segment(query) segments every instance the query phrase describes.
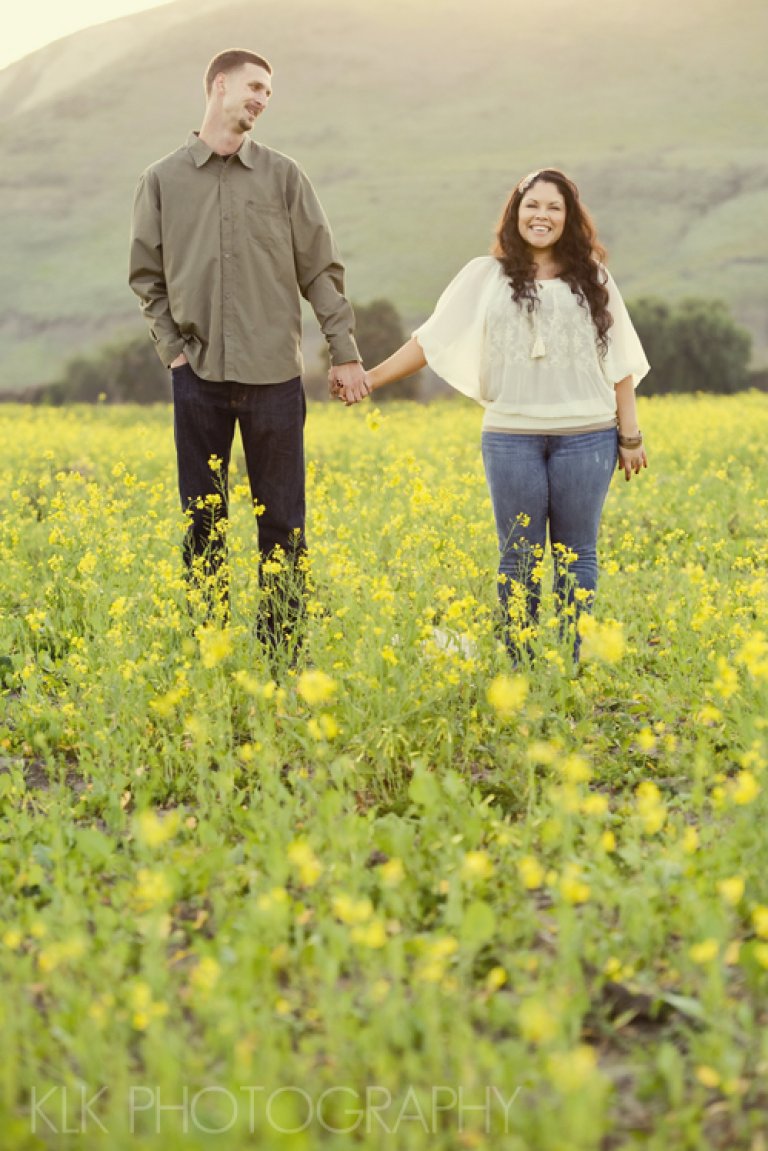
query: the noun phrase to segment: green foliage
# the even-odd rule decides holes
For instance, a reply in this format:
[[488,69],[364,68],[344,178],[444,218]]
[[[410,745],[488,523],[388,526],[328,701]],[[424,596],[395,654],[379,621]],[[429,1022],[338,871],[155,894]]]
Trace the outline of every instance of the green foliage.
[[[371,367],[385,359],[400,347],[408,338],[397,310],[391,302],[383,299],[376,299],[369,304],[355,307],[357,341],[365,365]],[[377,395],[377,402],[383,402],[399,399],[416,399],[419,395],[419,375],[417,374],[392,385]]]
[[309,590],[306,652],[298,667],[277,674],[253,633],[261,596],[250,489],[234,468],[228,542],[232,568],[231,626],[203,625],[190,605],[177,551],[182,532],[167,409],[106,407],[0,408],[0,814],[0,1025],[4,1148],[130,1151],[273,1148],[277,1151],[472,1151],[594,1151],[598,1148],[757,1151],[765,1126],[765,1006],[768,994],[768,621],[765,509],[768,396],[640,398],[651,466],[640,480],[613,482],[601,530],[602,574],[594,632],[577,678],[565,664],[546,572],[536,667],[513,675],[494,626],[496,541],[478,446],[480,413],[467,403],[314,408],[308,421]]
[[297,668],[276,672],[253,633],[260,597],[251,491],[235,469],[228,539],[232,568],[232,618],[228,628],[198,622],[178,560],[181,531],[167,409],[106,407],[0,408],[0,814],[0,949],[3,1148],[105,1151],[273,1148],[277,1151],[472,1151],[595,1151],[599,1148],[757,1151],[765,1126],[765,1006],[768,994],[768,618],[765,521],[767,396],[640,398],[651,464],[641,480],[614,479],[600,532],[603,567],[595,625],[578,677],[565,664],[546,572],[537,665],[513,675],[494,626],[496,541],[478,446],[480,412],[466,403],[314,408],[308,421],[309,591],[306,651]]
[[143,404],[166,402],[170,399],[170,386],[169,375],[160,362],[150,340],[146,336],[109,344],[91,357],[79,356],[69,361],[60,380],[29,392],[27,399],[57,405],[68,403],[95,403],[101,401],[109,403],[134,403]]
[[723,301],[697,298],[689,298],[674,306],[654,297],[643,297],[628,305],[633,320],[653,369],[642,389],[648,394],[708,392],[730,394],[743,390],[749,386],[748,368],[752,343],[749,333],[735,323]]

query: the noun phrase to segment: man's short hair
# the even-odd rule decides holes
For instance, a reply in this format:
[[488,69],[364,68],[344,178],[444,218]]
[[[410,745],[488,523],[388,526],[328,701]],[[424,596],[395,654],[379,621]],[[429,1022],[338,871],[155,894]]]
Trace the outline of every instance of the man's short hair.
[[210,95],[215,77],[221,73],[229,73],[248,63],[256,64],[272,75],[272,66],[265,58],[249,50],[237,49],[229,49],[218,53],[211,61],[206,71],[204,80],[206,94]]

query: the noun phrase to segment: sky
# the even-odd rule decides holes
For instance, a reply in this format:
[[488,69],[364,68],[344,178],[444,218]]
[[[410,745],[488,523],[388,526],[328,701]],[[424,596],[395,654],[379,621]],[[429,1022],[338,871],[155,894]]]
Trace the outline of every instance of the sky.
[[3,34],[0,40],[0,69],[9,64],[55,40],[92,25],[106,22],[115,18],[159,6],[168,0],[17,0],[13,5],[13,14],[3,20]]

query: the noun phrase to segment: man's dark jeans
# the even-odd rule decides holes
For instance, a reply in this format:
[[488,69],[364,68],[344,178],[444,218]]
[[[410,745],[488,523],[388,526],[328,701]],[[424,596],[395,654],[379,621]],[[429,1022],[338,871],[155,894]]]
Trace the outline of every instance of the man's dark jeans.
[[[265,588],[264,607],[257,626],[262,638],[273,644],[281,643],[287,630],[294,633],[302,608],[300,557],[306,550],[305,527],[305,471],[303,433],[307,406],[300,378],[269,385],[248,385],[232,382],[211,382],[200,379],[188,364],[173,370],[174,425],[181,505],[191,518],[184,546],[184,557],[190,574],[219,578],[226,547],[224,532],[228,508],[228,471],[235,428],[239,423],[252,499],[263,508],[258,521],[259,547],[262,563],[262,584]],[[265,562],[281,553],[287,558],[280,578],[272,579],[264,574]],[[218,591],[227,606],[227,588]],[[221,462],[211,468],[212,457]]]

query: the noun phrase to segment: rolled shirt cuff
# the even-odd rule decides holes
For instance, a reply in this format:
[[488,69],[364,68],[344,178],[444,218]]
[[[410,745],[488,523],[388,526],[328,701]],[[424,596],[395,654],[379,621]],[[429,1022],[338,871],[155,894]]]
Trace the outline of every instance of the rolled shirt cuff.
[[155,346],[158,355],[164,366],[168,368],[173,361],[181,354],[185,351],[185,341],[180,337],[175,340],[167,340],[165,339],[156,341]]
[[331,362],[334,366],[346,363],[355,362],[362,362],[362,358],[360,354],[355,340],[351,337],[347,337],[335,338],[329,341],[329,347]]

